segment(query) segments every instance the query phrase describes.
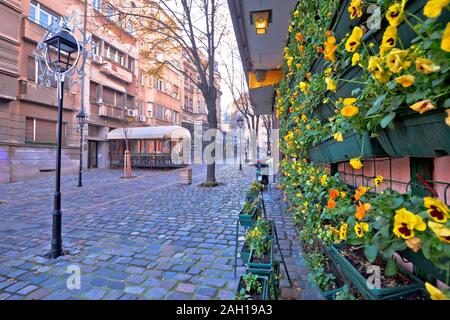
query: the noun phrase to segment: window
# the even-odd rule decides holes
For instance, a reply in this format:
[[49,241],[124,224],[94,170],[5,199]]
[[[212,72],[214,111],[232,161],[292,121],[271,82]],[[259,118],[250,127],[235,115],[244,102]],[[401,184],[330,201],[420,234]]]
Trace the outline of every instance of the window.
[[147,102],[147,115],[148,117],[152,117],[153,111],[153,103],[151,102]]
[[51,25],[53,21],[57,21],[58,17],[54,14],[51,13],[48,9],[44,7],[40,4],[39,3],[31,2],[30,5],[30,12],[29,19],[45,28],[47,28]]
[[93,6],[97,11],[101,12],[102,10],[102,0],[93,0]]
[[174,124],[178,125],[179,123],[179,112],[173,111],[172,118],[172,124]]
[[157,119],[164,120],[164,107],[160,105],[156,105],[156,117]]
[[162,79],[158,79],[157,84],[157,90],[164,92],[164,83]]
[[151,88],[153,87],[153,77],[151,76],[147,76],[147,86]]
[[[26,143],[56,144],[57,122],[55,121],[38,119],[34,118],[26,118],[26,126],[25,139]],[[65,145],[66,127],[67,123],[63,123],[62,132],[62,144]]]
[[93,53],[96,55],[100,55],[100,40],[98,38],[94,37],[92,39],[92,43],[94,47]]
[[175,85],[173,85],[173,96],[176,98],[178,98],[179,91],[179,87]]
[[140,85],[143,86],[145,85],[145,78],[144,74],[142,70],[139,71],[140,75]]
[[96,103],[98,102],[99,95],[98,94],[98,84],[94,82],[91,81],[90,84],[90,101]]
[[128,57],[128,69],[132,72],[134,72],[134,59],[130,57]]

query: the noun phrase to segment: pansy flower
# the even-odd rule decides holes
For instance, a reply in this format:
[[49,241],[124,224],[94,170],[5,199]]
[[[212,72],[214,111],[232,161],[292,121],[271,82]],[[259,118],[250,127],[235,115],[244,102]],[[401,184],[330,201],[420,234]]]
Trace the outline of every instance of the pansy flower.
[[400,209],[396,210],[396,213],[394,217],[394,227],[393,232],[397,237],[407,239],[414,237],[415,233],[415,230],[422,231],[426,230],[426,225],[421,217],[409,211],[405,207]]
[[450,211],[446,204],[440,201],[439,199],[430,197],[425,197],[424,200],[424,205],[427,209],[428,208],[427,212],[432,219],[437,222],[444,223],[450,218]]

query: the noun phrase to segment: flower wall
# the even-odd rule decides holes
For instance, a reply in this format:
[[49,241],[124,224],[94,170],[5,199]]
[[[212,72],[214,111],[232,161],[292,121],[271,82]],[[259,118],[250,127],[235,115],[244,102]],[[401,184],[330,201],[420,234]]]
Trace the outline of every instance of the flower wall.
[[[432,187],[424,180],[424,187],[429,193],[428,197],[413,196],[406,180],[410,175],[407,157],[434,158],[435,167],[447,173],[450,148],[450,104],[449,94],[450,42],[449,1],[440,0],[420,1],[348,1],[326,0],[322,1],[300,1],[292,14],[288,43],[285,49],[283,69],[285,77],[277,89],[276,114],[280,122],[281,150],[284,156],[280,164],[282,177],[280,185],[301,228],[300,236],[306,246],[316,246],[314,238],[327,245],[343,242],[353,245],[363,245],[368,262],[374,262],[377,255],[387,259],[390,273],[395,269],[394,253],[408,249],[422,254],[444,273],[450,274],[450,212],[442,197],[445,191],[445,185]],[[329,164],[338,163],[338,171],[364,172],[370,179],[360,179],[356,191],[347,184],[354,184],[354,177],[340,174],[331,175]],[[376,166],[374,162],[390,157],[403,172],[390,173],[390,180],[400,179],[401,183],[384,181],[390,169],[384,165]],[[431,179],[448,181],[448,174]]]

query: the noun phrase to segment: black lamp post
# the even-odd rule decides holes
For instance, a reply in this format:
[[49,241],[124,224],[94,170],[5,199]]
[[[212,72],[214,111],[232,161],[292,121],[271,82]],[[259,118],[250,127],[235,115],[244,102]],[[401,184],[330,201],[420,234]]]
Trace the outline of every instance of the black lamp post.
[[238,127],[240,128],[240,132],[239,147],[240,145],[239,152],[239,170],[242,170],[242,152],[241,148],[242,138],[242,131],[244,120],[242,116],[240,114],[237,120]]
[[[61,194],[60,186],[61,178],[61,158],[62,136],[63,104],[63,98],[64,78],[65,74],[72,70],[78,59],[81,48],[79,43],[71,32],[66,29],[62,29],[50,38],[44,41],[47,47],[46,63],[48,68],[55,73],[57,80],[58,112],[57,133],[56,169],[54,200],[54,210],[52,214],[53,225],[52,230],[52,236],[50,258],[57,258],[63,254],[62,245],[62,225]],[[77,54],[75,58],[71,55]]]
[[83,138],[83,134],[84,126],[86,122],[86,115],[83,109],[81,109],[77,116],[76,115],[78,126],[79,124],[80,132],[80,157],[79,170],[78,183],[78,187],[82,187],[82,154]]

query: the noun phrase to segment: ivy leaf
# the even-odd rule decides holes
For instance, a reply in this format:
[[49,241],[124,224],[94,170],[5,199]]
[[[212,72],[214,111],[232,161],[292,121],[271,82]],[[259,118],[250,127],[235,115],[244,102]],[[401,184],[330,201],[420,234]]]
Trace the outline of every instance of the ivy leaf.
[[386,128],[392,121],[395,118],[396,114],[395,112],[391,112],[388,114],[381,120],[380,125],[382,128]]
[[386,266],[385,273],[386,276],[395,276],[398,272],[397,264],[395,259],[390,259],[387,264]]
[[364,252],[367,259],[370,263],[373,263],[375,260],[377,256],[377,247],[374,245],[370,245],[366,244],[364,248]]

